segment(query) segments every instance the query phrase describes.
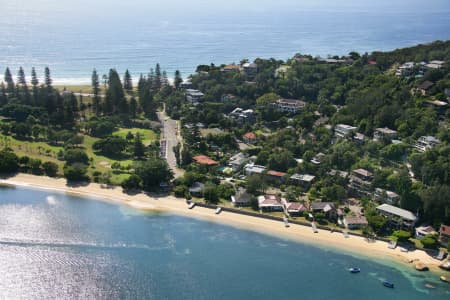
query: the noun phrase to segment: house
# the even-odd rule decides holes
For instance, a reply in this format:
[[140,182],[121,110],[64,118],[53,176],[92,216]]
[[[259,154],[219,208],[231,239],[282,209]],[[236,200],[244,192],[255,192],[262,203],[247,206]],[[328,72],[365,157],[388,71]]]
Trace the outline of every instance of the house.
[[228,165],[232,170],[234,172],[238,172],[244,165],[248,160],[248,156],[245,154],[241,152],[232,156],[228,161]]
[[317,154],[316,154],[311,161],[314,164],[318,165],[323,162],[325,158],[325,154],[321,152]]
[[222,72],[236,72],[241,70],[239,69],[241,69],[239,65],[231,64],[230,65],[226,65],[222,68],[221,69]]
[[427,81],[422,82],[417,88],[417,92],[421,93],[423,96],[428,95],[430,88],[435,84],[432,82],[427,80]]
[[243,139],[244,143],[253,145],[254,144],[257,142],[257,138],[255,133],[252,132],[248,132],[244,134]]
[[371,189],[372,191],[371,183],[373,179],[373,175],[370,171],[363,169],[355,169],[357,170],[353,170],[351,175],[350,176],[350,181],[348,187],[353,190],[358,194],[364,196],[370,195]]
[[415,237],[416,239],[420,239],[429,235],[437,235],[437,233],[433,227],[429,226],[422,226],[415,228]]
[[304,204],[297,202],[286,202],[285,205],[285,209],[287,213],[291,216],[302,216],[304,212],[308,211],[308,209]]
[[210,166],[214,166],[219,164],[220,163],[216,161],[207,156],[203,155],[197,155],[199,156],[194,156],[193,159],[197,164]]
[[255,123],[256,119],[254,111],[251,109],[244,110],[241,108],[235,108],[228,116],[233,119],[239,124],[247,124],[247,123],[251,124]]
[[349,173],[345,171],[332,169],[326,173],[330,176],[338,176],[345,179],[348,177]]
[[440,228],[439,235],[439,239],[438,239],[441,244],[441,245],[446,246],[450,241],[450,226],[442,224]]
[[184,81],[180,84],[180,88],[185,89],[192,89],[192,85],[191,81]]
[[292,185],[293,184],[303,186],[303,187],[308,188],[310,187],[315,178],[315,176],[307,174],[301,174],[295,173],[289,178]]
[[424,102],[424,106],[430,107],[436,110],[439,114],[443,114],[446,112],[448,105],[448,103],[443,101],[437,100],[428,100]]
[[290,113],[296,113],[300,110],[304,108],[306,106],[306,102],[302,101],[303,100],[291,99],[286,99],[282,98],[273,103],[268,104],[272,106],[276,109],[281,112]]
[[189,192],[191,196],[196,197],[203,197],[203,193],[205,186],[203,183],[199,182],[195,182],[190,188],[189,186]]
[[242,66],[243,71],[247,77],[253,78],[257,74],[258,68],[257,64],[253,63],[246,62],[248,63],[244,63]]
[[252,196],[243,188],[239,187],[234,195],[231,196],[231,201],[234,206],[239,207],[246,206],[250,206],[251,204],[251,198]]
[[237,99],[237,97],[235,95],[231,94],[225,94],[221,96],[221,102],[227,102],[232,101]]
[[268,170],[266,174],[267,179],[272,182],[280,183],[284,182],[286,174],[287,173],[272,170]]
[[314,213],[321,212],[325,214],[329,219],[336,219],[337,217],[337,210],[333,202],[318,202],[314,201],[310,203],[310,211]]
[[412,75],[413,71],[414,71],[415,63],[413,62],[406,62],[400,66],[396,71],[395,75],[398,76],[408,76]]
[[432,60],[434,61],[431,61],[427,64],[425,64],[425,67],[429,69],[438,69],[442,68],[445,63],[445,61],[436,60]]
[[386,139],[390,141],[391,141],[397,137],[398,132],[389,128],[385,127],[386,128],[376,128],[374,134],[374,140],[380,141]]
[[349,229],[360,229],[366,227],[368,224],[368,222],[365,216],[352,217],[346,216],[343,220],[345,227]]
[[244,168],[244,175],[248,176],[256,174],[261,174],[265,172],[266,171],[266,167],[257,165],[254,165],[252,162],[251,164],[247,164]]
[[282,199],[277,196],[273,195],[263,195],[258,197],[258,206],[260,210],[265,211],[283,211]]
[[442,142],[441,141],[432,136],[421,136],[413,145],[414,148],[421,152],[425,152],[426,150],[431,149],[440,144]]
[[373,197],[373,199],[377,201],[386,203],[391,204],[397,204],[400,198],[399,195],[394,192],[387,190],[379,188],[376,188]]
[[359,144],[363,144],[364,142],[367,138],[364,134],[356,132],[354,136],[353,137],[353,141],[354,141]]
[[334,129],[335,136],[342,138],[349,137],[354,132],[356,132],[357,128],[357,127],[352,126],[345,124],[337,124]]
[[186,94],[185,92],[186,98],[186,100],[192,104],[192,105],[196,105],[201,102],[203,101],[204,94],[198,90],[192,89],[186,89]]
[[418,218],[411,212],[407,210],[394,206],[387,204],[383,204],[377,207],[376,206],[376,211],[381,215],[389,219],[389,223],[393,226],[397,228],[404,228],[409,230],[413,228]]

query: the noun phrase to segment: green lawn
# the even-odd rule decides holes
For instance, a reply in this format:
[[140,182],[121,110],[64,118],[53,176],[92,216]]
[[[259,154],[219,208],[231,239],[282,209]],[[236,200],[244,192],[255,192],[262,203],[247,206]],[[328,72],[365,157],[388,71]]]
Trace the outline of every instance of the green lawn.
[[142,141],[145,145],[150,145],[148,144],[152,143],[158,139],[158,135],[153,131],[148,129],[136,128],[123,128],[113,133],[113,135],[123,137],[121,138],[126,138],[127,133],[130,132],[134,135],[138,133],[141,135]]

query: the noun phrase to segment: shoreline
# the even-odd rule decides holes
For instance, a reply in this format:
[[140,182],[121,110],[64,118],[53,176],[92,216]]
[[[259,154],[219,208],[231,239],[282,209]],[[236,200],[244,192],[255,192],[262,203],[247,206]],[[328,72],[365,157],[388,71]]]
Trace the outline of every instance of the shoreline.
[[247,230],[280,238],[333,250],[353,256],[387,260],[406,266],[414,270],[415,263],[421,262],[428,266],[430,271],[439,276],[446,273],[438,267],[441,261],[436,260],[420,249],[408,252],[401,252],[399,247],[393,250],[388,248],[388,243],[379,240],[369,243],[364,238],[352,235],[348,238],[337,232],[333,233],[319,229],[319,233],[313,233],[312,229],[306,226],[291,223],[287,229],[282,222],[223,211],[218,215],[211,209],[197,206],[193,209],[188,209],[186,202],[173,196],[150,196],[144,193],[140,193],[132,195],[123,193],[122,188],[117,186],[104,186],[100,184],[92,183],[84,185],[68,186],[64,178],[53,178],[20,173],[10,177],[0,179],[0,185],[39,189],[64,193],[90,199],[105,201],[110,203],[126,205],[139,210],[171,213],[185,217],[189,217],[228,225],[240,229]]

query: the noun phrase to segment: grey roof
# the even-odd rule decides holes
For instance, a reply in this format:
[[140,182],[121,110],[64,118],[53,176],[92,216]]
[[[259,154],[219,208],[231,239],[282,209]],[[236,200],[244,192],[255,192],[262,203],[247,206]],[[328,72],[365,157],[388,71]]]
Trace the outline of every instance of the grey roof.
[[398,216],[406,220],[412,221],[416,221],[417,219],[417,217],[411,212],[407,210],[394,206],[387,204],[383,204],[379,206],[375,209],[382,211]]
[[333,202],[318,202],[312,201],[310,205],[312,210],[324,210],[328,211],[331,209],[335,209],[335,206]]
[[302,181],[306,182],[310,182],[314,180],[315,176],[307,174],[300,174],[296,173],[291,176],[290,179]]

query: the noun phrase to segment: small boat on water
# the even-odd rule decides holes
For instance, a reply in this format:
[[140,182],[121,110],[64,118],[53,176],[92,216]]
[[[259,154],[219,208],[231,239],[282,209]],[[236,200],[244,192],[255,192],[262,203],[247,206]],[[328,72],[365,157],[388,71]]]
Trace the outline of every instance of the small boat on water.
[[191,202],[188,207],[189,209],[193,209],[195,207],[196,203],[195,202]]
[[283,218],[284,225],[285,227],[289,227],[290,226],[288,220],[288,218],[286,217]]
[[445,276],[440,276],[440,280],[444,282],[450,283],[450,278],[449,278]]
[[386,287],[390,288],[394,288],[394,284],[388,281],[383,281],[383,285]]
[[352,273],[359,273],[361,271],[359,267],[351,267],[350,269],[349,267],[349,272]]
[[217,207],[215,211],[215,214],[220,214],[222,210],[222,208],[221,207]]

